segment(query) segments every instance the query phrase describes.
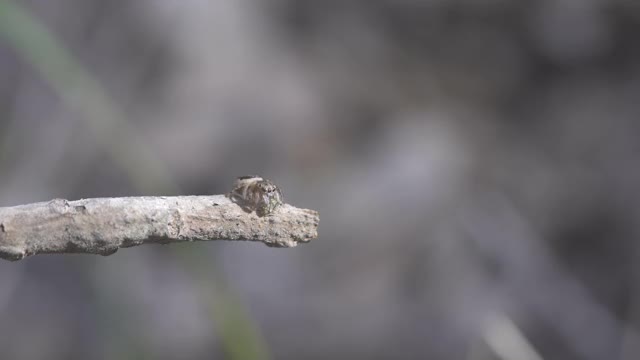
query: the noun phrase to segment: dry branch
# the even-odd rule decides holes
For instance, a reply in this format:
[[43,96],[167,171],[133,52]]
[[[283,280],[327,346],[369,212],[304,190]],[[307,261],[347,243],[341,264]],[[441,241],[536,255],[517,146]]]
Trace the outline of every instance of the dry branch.
[[0,208],[0,259],[19,260],[27,256],[42,253],[85,253],[111,255],[120,248],[135,246],[147,243],[168,243],[186,241],[228,240],[241,240],[258,241],[274,247],[294,247],[300,242],[307,242],[317,237],[319,218],[317,211],[296,208],[285,204],[270,215],[261,218],[254,213],[247,213],[223,195],[208,196],[98,198],[73,201],[58,199],[47,202]]

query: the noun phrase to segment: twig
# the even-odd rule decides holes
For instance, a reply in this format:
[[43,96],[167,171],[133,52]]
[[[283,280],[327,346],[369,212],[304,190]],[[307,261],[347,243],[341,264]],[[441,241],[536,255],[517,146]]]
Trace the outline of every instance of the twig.
[[31,255],[42,253],[87,253],[107,256],[116,252],[119,248],[135,246],[148,243],[168,243],[186,241],[228,240],[241,240],[258,241],[273,247],[294,247],[300,242],[307,242],[317,237],[319,216],[316,211],[296,208],[285,204],[268,216],[260,217],[254,212],[249,214],[223,195],[208,196],[148,197],[100,198],[73,201],[57,199],[47,202],[0,208],[0,258],[15,261]]

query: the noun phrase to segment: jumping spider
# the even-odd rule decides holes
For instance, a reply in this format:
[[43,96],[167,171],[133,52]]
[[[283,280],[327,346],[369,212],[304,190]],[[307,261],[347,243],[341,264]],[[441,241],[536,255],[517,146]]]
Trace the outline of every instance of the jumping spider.
[[274,212],[277,208],[283,204],[283,199],[281,190],[271,181],[255,175],[237,177],[232,190],[227,196],[244,210],[248,212],[255,211],[258,216],[265,216]]

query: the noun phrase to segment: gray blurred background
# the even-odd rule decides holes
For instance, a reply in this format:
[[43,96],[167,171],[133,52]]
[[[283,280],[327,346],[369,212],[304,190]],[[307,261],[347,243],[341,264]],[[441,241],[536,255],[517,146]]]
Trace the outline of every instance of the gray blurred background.
[[320,239],[293,249],[272,249],[257,243],[216,242],[130,248],[108,257],[84,255],[42,255],[14,263],[0,262],[0,346],[3,359],[632,359],[640,358],[639,248],[640,182],[640,4],[630,0],[451,1],[171,0],[40,0],[0,2],[0,207],[47,200],[111,196],[220,194],[228,191],[235,176],[257,173],[281,185],[287,203],[320,211]]

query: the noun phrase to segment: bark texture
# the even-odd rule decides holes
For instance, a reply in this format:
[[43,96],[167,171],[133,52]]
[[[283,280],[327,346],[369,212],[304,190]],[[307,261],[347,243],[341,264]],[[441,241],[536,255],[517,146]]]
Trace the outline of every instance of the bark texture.
[[19,260],[27,256],[43,253],[84,253],[110,255],[116,252],[119,248],[135,246],[148,243],[168,243],[184,241],[237,240],[259,241],[273,247],[293,247],[302,242],[307,242],[317,237],[319,216],[316,211],[297,208],[286,204],[280,207],[271,215],[262,217],[245,211],[222,195],[208,196],[96,198],[71,201],[56,199],[46,202],[0,208],[0,259]]

